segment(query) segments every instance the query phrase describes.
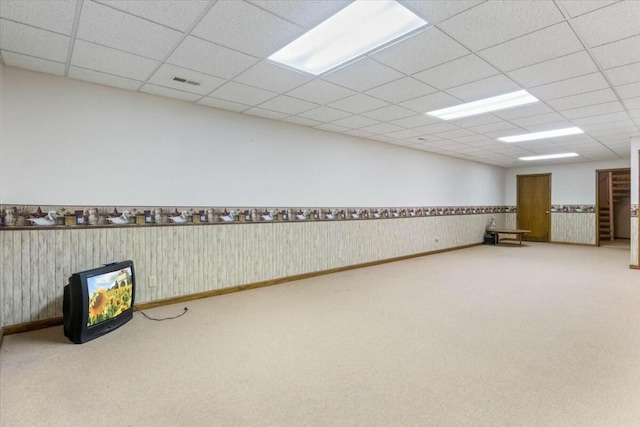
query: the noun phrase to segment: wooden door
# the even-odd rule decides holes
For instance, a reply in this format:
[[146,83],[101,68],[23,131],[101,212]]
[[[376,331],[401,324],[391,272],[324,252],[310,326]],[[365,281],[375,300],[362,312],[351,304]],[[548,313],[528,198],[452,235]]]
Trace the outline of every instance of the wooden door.
[[549,242],[550,238],[551,178],[551,174],[538,174],[534,175],[517,175],[517,228],[522,229],[530,230],[531,232],[524,235],[523,240],[543,242]]

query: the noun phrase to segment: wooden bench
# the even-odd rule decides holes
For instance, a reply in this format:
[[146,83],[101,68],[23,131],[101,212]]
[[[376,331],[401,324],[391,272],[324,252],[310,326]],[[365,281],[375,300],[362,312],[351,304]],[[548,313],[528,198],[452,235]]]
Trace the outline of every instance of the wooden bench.
[[522,242],[522,237],[525,233],[529,233],[530,230],[519,229],[497,228],[492,229],[487,229],[486,232],[494,235],[496,239],[495,243],[498,244],[500,240],[499,235],[502,234],[511,235],[515,235],[515,238],[503,238],[502,241],[517,241],[521,246]]

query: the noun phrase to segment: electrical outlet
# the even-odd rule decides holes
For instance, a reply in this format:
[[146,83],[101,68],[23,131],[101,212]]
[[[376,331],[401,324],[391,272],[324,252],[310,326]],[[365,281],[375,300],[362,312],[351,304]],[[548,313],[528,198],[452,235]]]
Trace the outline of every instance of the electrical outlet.
[[151,276],[149,277],[148,286],[151,287],[153,287],[152,288],[157,286],[156,277],[157,276]]

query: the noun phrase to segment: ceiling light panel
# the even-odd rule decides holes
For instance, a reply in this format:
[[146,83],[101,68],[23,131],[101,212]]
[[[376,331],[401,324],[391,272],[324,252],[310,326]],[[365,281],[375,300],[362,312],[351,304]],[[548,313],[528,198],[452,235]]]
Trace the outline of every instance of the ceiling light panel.
[[269,57],[269,59],[287,66],[307,72],[314,75],[319,75],[361,55],[400,38],[427,25],[425,21],[395,1],[368,1],[360,0],[352,3],[313,29]]
[[557,154],[544,155],[536,156],[520,157],[519,160],[528,161],[544,160],[551,159],[556,159],[573,157],[577,157],[580,156],[576,153],[559,153]]
[[582,130],[576,127],[571,127],[569,128],[559,129],[547,131],[525,134],[511,136],[498,138],[501,141],[509,143],[520,142],[541,139],[545,139],[559,137],[584,133]]
[[426,114],[445,120],[449,120],[481,114],[488,112],[502,110],[540,101],[524,90],[521,90],[497,96],[442,109],[428,112]]

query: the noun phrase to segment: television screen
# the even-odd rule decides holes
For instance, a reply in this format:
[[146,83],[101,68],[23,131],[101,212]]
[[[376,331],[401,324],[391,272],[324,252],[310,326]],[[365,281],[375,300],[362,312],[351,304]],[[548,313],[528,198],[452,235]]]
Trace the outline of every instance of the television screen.
[[90,327],[116,317],[131,307],[133,287],[132,270],[130,266],[119,270],[106,273],[90,277],[87,277],[87,283],[89,299],[88,304],[89,315],[87,321],[87,326]]
[[112,331],[132,319],[134,310],[135,290],[135,270],[132,260],[109,264],[102,267],[75,273],[69,279],[69,284],[64,287],[63,303],[64,333],[73,343],[83,343]]

